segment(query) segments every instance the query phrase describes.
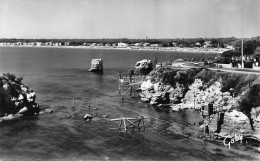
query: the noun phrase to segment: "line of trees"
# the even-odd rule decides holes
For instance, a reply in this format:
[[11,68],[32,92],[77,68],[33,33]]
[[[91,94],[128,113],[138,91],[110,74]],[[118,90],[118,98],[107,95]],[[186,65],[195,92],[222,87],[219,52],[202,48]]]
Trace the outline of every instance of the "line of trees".
[[[260,36],[256,37],[255,37],[248,39],[244,39],[243,44],[243,52],[244,56],[252,56],[253,58],[257,58],[259,62],[260,54]],[[242,47],[241,43],[242,43],[241,39],[240,39],[233,42],[233,46],[235,46],[235,50],[229,50],[222,53],[222,59],[219,61],[226,63],[228,63],[232,61],[231,59],[235,57],[238,57],[241,61],[241,47]]]
[[[129,39],[125,38],[117,39],[13,39],[0,39],[0,42],[8,42],[12,43],[21,42],[27,42],[25,43],[32,42],[43,42],[43,43],[47,42],[60,43],[65,44],[63,43],[68,42],[73,46],[77,46],[82,45],[85,43],[90,43],[115,44],[119,42],[127,43],[130,44],[141,43],[160,44],[164,47],[169,47],[173,46],[173,42],[178,44],[178,46],[187,47],[194,47],[195,43],[199,43],[202,44],[206,41],[210,41],[213,48],[221,47],[225,47],[226,43],[227,44],[235,46],[239,46],[240,39],[238,38],[233,37],[230,37],[226,38],[185,38],[165,39]],[[259,40],[259,37],[255,37],[250,39],[255,39]]]

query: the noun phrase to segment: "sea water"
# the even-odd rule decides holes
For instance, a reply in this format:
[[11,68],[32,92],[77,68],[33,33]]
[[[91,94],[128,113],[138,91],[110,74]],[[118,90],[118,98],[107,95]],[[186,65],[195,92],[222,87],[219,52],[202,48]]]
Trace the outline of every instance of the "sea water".
[[[118,93],[118,84],[117,80],[111,77],[117,78],[119,72],[126,72],[133,68],[136,62],[143,59],[152,59],[157,58],[158,61],[168,61],[180,58],[196,58],[215,57],[216,55],[154,51],[112,50],[97,49],[49,48],[1,47],[0,50],[0,73],[12,73],[24,78],[23,82],[32,88],[36,93],[36,99],[42,109],[49,108],[53,109],[53,113],[45,113],[36,118],[29,118],[13,121],[0,123],[0,160],[7,160],[11,159],[22,160],[37,160],[35,159],[46,160],[58,159],[67,160],[255,160],[259,153],[255,152],[250,146],[243,145],[243,146],[238,145],[228,149],[222,144],[212,142],[204,142],[203,140],[190,137],[190,133],[197,135],[199,123],[199,115],[189,111],[179,113],[154,107],[140,101],[140,98],[134,98],[127,95],[123,101]],[[108,120],[115,118],[124,117],[135,117],[142,116],[146,117],[145,124],[146,128],[140,131],[135,130],[124,133],[119,132],[117,123]],[[89,72],[91,59],[100,58],[104,60],[104,74],[98,74]],[[83,116],[89,112],[90,105],[90,114],[96,114],[92,122],[85,122]],[[73,111],[73,97],[75,100],[75,107]],[[173,125],[175,131],[170,130]]]

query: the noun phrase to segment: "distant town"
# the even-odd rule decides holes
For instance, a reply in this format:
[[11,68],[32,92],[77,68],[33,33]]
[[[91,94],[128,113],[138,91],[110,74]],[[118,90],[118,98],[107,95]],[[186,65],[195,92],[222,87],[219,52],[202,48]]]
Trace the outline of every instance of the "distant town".
[[116,49],[151,50],[177,51],[178,52],[192,52],[215,53],[222,53],[228,50],[233,50],[237,47],[231,43],[237,38],[232,38],[206,39],[199,38],[197,39],[84,39],[53,39],[36,39],[38,40],[32,39],[0,39],[0,46],[6,46],[29,47],[68,47],[91,48],[95,48]]
[[[233,56],[241,56],[241,38],[229,37],[227,38],[187,38],[165,39],[147,39],[149,38],[141,39],[128,39],[124,38],[118,39],[14,39],[16,38],[8,39],[0,39],[0,46],[5,46],[28,47],[56,47],[79,48],[116,49],[139,50],[151,50],[170,51],[183,52],[206,53],[224,53],[228,52],[226,55],[230,58]],[[249,38],[243,38],[243,47],[244,55],[257,57],[260,53],[260,36]]]

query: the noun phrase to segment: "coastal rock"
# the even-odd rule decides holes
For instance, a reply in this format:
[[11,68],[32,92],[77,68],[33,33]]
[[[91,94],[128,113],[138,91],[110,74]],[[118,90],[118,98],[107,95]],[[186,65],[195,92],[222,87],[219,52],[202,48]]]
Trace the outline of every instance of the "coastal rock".
[[154,86],[154,91],[157,92],[161,92],[165,90],[165,85],[163,83],[159,82],[157,83],[156,83],[152,86]]
[[27,93],[28,89],[28,87],[24,85],[20,85],[20,90],[21,88],[22,93]]
[[[38,114],[40,110],[39,108],[39,104],[36,103],[36,94],[30,88],[25,85],[21,83],[22,78],[16,78],[16,76],[12,74],[7,73],[0,77],[0,84],[3,86],[0,86],[0,117],[9,116],[9,115],[11,116],[7,118],[17,118],[18,114],[19,116],[20,117],[26,115],[33,115]],[[14,116],[16,117],[11,117]]]
[[177,112],[181,111],[182,110],[184,109],[178,104],[172,104],[174,105],[170,106],[172,109],[172,111]]
[[35,92],[30,92],[26,94],[27,102],[35,102],[36,97]]
[[[211,132],[216,133],[220,136],[225,136],[239,134],[251,139],[260,140],[260,107],[253,107],[255,106],[259,106],[259,101],[260,97],[259,92],[260,87],[259,83],[260,79],[259,75],[244,73],[221,72],[205,69],[178,69],[167,66],[162,66],[151,71],[147,77],[150,78],[149,85],[143,85],[142,95],[141,99],[146,101],[150,100],[150,104],[156,105],[163,104],[167,104],[171,103],[172,110],[177,112],[181,110],[194,108],[200,110],[211,104],[213,105],[213,112],[220,111],[219,115],[215,114],[208,128]],[[154,94],[147,89],[153,87]],[[162,95],[162,93],[168,93],[168,95]],[[170,102],[167,102],[167,97]],[[205,122],[206,126],[207,122]]]
[[11,88],[9,84],[8,83],[4,83],[3,86],[3,88],[7,93],[8,94],[10,95],[11,93]]
[[175,88],[173,88],[170,90],[169,99],[172,104],[179,103],[180,103],[180,102],[183,97],[184,92],[185,88],[184,86],[177,83]]
[[151,70],[152,72],[153,66],[152,62],[151,60],[143,59],[143,60],[136,62],[135,67],[136,71],[138,71],[143,74],[148,74]]
[[94,72],[103,72],[103,63],[102,59],[92,59],[91,64],[91,69],[90,67],[89,71]]
[[166,104],[169,102],[169,94],[166,92],[157,92],[155,93],[154,93],[151,95],[150,102],[151,105]]
[[141,90],[143,91],[150,90],[154,89],[154,86],[150,79],[146,80],[147,81],[142,82],[141,86]]
[[145,102],[149,102],[150,100],[150,99],[145,97],[141,97],[141,101]]
[[246,115],[241,112],[236,110],[232,110],[231,112],[227,112],[225,113],[225,117],[227,117],[227,119],[225,120],[229,121],[233,121],[233,123],[243,124],[248,123],[249,123],[249,119]]
[[253,124],[254,129],[256,133],[255,136],[260,139],[260,107],[255,107],[257,108],[252,108],[251,113],[251,117]]
[[[250,137],[255,137],[256,135],[256,139],[258,134],[259,136],[259,131],[254,131],[250,123],[250,119],[244,114],[242,112],[235,110],[230,111],[232,112],[228,112],[228,111],[224,113],[223,122],[221,125],[221,129],[217,134],[220,138],[230,137],[230,138],[236,135],[241,135],[245,137],[243,138]],[[217,130],[217,120],[218,122],[217,116],[212,122],[210,126],[211,126],[212,130]],[[260,139],[259,137],[258,139]]]
[[87,120],[87,122],[92,120],[92,115],[90,114],[85,114],[83,118],[86,122]]

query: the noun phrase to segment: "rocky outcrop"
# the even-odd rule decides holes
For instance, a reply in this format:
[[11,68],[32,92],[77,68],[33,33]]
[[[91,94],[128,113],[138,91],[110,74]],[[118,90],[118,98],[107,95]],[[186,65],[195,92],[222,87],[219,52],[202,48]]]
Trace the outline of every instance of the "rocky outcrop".
[[141,84],[141,88],[142,92],[140,95],[141,96],[141,100],[145,102],[149,102],[152,105],[167,104],[169,102],[170,86],[165,86],[161,83],[160,82],[152,84],[150,79],[148,79]]
[[162,66],[154,70],[147,76],[147,80],[141,86],[142,91],[141,95],[141,99],[154,105],[167,104],[171,104],[173,110],[178,111],[188,109],[202,110],[201,115],[208,111],[203,110],[211,104],[213,108],[213,113],[220,111],[219,115],[215,115],[209,127],[212,132],[216,132],[221,137],[231,136],[237,133],[249,138],[260,141],[260,115],[259,117],[260,109],[260,75],[245,73],[233,73],[214,71],[200,68],[192,69],[177,69],[167,66]]
[[150,60],[145,59],[137,62],[136,62],[135,66],[135,70],[141,73],[142,74],[147,74],[152,71],[153,67],[152,61]]
[[103,63],[102,59],[92,59],[91,64],[91,69],[90,67],[89,71],[94,72],[103,72]]
[[[180,103],[181,100],[188,89],[188,84],[182,84],[183,78],[184,80],[187,75],[182,71],[174,70],[169,68],[159,67],[154,70],[147,76],[147,80],[142,83],[141,86],[142,93],[140,94],[142,100],[145,100],[145,102],[150,102],[151,105],[167,104],[174,103]],[[186,80],[189,81],[189,79]]]
[[1,120],[4,119],[11,119],[20,116],[32,115],[36,115],[40,112],[39,105],[35,102],[36,100],[36,96],[34,91],[27,86],[21,83],[22,79],[23,78],[17,78],[15,75],[7,73],[9,74],[2,74],[4,75],[0,77],[0,116]]

